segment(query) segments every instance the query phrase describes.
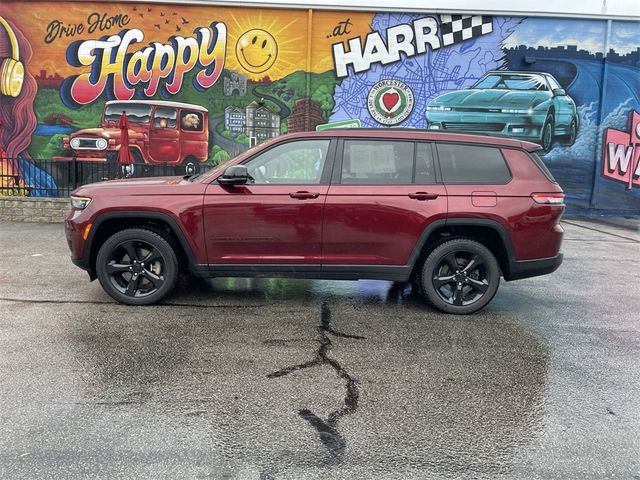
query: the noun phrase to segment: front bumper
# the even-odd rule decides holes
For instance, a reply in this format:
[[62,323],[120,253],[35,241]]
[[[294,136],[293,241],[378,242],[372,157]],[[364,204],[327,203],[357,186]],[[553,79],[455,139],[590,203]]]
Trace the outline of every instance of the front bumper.
[[563,254],[561,253],[553,257],[540,259],[516,261],[511,262],[509,266],[509,272],[503,277],[508,281],[522,279],[549,274],[557,270],[563,262]]
[[426,111],[427,129],[439,131],[473,133],[494,134],[526,141],[539,141],[545,120],[545,114],[518,115],[512,114],[493,113]]

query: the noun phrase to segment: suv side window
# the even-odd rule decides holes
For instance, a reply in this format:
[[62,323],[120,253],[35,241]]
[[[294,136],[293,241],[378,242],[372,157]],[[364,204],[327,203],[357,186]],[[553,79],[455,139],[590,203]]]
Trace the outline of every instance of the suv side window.
[[300,140],[278,145],[251,159],[245,164],[249,173],[254,179],[256,184],[320,184],[323,171],[325,164],[330,143],[330,139],[320,140]]
[[436,183],[435,167],[434,163],[433,152],[431,143],[418,142],[416,146],[416,163],[415,168],[414,183],[419,184],[432,184]]
[[437,150],[444,183],[455,184],[506,184],[512,179],[511,175],[500,149],[496,147],[457,144],[437,143]]
[[414,159],[414,143],[407,141],[397,141],[345,140],[343,152],[341,184],[411,184],[413,179]]
[[176,126],[177,113],[176,109],[163,107],[159,107],[155,109],[154,118],[154,122],[153,126],[156,128],[169,128],[174,129]]

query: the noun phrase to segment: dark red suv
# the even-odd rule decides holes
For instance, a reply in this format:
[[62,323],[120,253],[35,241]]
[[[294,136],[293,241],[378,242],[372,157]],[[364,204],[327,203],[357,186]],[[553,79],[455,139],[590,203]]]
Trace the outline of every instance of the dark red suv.
[[181,271],[207,277],[247,276],[415,281],[423,295],[437,308],[448,313],[471,313],[485,306],[496,293],[501,275],[507,281],[554,272],[562,262],[560,248],[563,230],[559,223],[564,207],[564,193],[535,153],[538,145],[513,140],[480,136],[394,129],[381,130],[347,129],[284,135],[252,149],[231,162],[204,175],[181,178],[154,178],[104,182],[80,187],[72,196],[72,208],[65,225],[74,263],[89,272],[91,280],[98,278],[107,293],[120,302],[139,306],[156,302],[171,292]]

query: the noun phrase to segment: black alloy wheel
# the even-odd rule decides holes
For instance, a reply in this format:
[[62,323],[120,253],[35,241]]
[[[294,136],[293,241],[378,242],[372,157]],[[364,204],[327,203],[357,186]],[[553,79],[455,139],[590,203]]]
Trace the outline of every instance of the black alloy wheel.
[[100,249],[96,261],[97,275],[102,286],[109,295],[119,302],[132,305],[146,305],[155,303],[163,298],[174,288],[178,275],[178,263],[176,255],[170,243],[160,235],[152,231],[144,229],[129,229],[118,232],[106,240]]
[[429,301],[437,308],[447,313],[466,314],[478,311],[489,303],[497,291],[500,278],[500,271],[497,261],[489,249],[478,242],[466,239],[454,239],[435,248],[427,258],[423,267],[422,276],[422,288]]

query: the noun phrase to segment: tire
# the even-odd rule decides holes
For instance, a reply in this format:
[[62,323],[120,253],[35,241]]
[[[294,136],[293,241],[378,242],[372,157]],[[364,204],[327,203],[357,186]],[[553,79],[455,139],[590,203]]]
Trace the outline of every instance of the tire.
[[497,260],[488,248],[477,241],[461,238],[448,241],[436,247],[428,256],[423,265],[420,280],[423,294],[432,305],[442,312],[461,315],[474,313],[485,307],[493,298],[497,292],[500,280],[500,270]]
[[[101,247],[96,258],[96,273],[102,287],[112,298],[121,303],[129,305],[149,305],[159,302],[173,290],[180,274],[176,252],[167,239],[155,232],[140,228],[133,228],[120,231],[108,238]],[[145,262],[153,261],[151,268]]]
[[577,136],[577,122],[575,118],[572,118],[569,128],[568,133],[562,136],[562,145],[569,146],[573,145]]
[[553,117],[550,113],[546,118],[542,128],[541,136],[539,142],[542,148],[544,154],[548,153],[551,149],[553,143],[554,137],[554,124]]
[[188,157],[187,157],[183,160],[182,165],[184,169],[183,171],[184,175],[194,175],[196,172],[198,165],[197,159],[191,156],[190,156]]

